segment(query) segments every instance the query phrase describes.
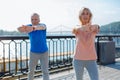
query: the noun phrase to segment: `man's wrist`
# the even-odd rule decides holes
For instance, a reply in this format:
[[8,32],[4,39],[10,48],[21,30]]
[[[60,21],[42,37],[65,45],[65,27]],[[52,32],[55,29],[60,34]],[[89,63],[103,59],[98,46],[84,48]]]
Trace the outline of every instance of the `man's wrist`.
[[33,32],[35,29],[35,27],[33,27]]

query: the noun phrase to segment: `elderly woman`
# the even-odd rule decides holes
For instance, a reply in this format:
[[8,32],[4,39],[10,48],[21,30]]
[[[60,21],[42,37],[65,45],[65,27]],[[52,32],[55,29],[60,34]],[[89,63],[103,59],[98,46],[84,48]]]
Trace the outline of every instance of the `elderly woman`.
[[96,34],[99,32],[99,26],[97,25],[92,25],[91,22],[92,15],[91,11],[87,8],[82,8],[79,14],[79,19],[81,23],[79,27],[80,28],[74,28],[73,30],[73,34],[75,34],[76,40],[77,40],[75,52],[73,61],[73,65],[75,70],[76,76],[76,80],[83,80],[83,76],[84,68],[86,68],[90,76],[91,80],[99,80],[98,75],[98,73],[96,61],[97,57],[96,53],[95,46],[94,42]]

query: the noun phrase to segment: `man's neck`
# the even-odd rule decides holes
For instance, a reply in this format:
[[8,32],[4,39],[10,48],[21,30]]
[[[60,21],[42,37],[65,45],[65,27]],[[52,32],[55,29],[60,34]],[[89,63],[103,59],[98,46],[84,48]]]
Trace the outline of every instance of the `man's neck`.
[[34,26],[38,26],[39,24],[40,23],[36,24],[31,24]]

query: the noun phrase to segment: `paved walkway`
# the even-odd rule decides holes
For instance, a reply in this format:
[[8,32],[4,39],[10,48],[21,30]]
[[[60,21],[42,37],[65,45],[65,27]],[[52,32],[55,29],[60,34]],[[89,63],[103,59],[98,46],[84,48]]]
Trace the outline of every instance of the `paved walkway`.
[[[120,80],[120,62],[116,62],[115,64],[112,64],[104,66],[98,66],[100,80]],[[68,71],[60,72],[52,74],[50,74],[50,80],[76,80],[75,77],[74,70],[70,70]],[[85,69],[84,75],[84,79],[82,80],[90,80],[89,77],[89,76],[86,70]],[[39,78],[35,78],[35,80],[42,80],[42,79],[40,76]]]

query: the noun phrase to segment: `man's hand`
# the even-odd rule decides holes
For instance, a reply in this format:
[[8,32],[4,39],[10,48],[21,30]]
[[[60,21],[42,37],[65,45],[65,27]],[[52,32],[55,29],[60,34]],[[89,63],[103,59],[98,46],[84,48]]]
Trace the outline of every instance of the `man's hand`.
[[26,32],[26,27],[23,25],[17,28],[19,32]]
[[33,27],[29,26],[22,25],[22,26],[18,28],[18,31],[28,33],[33,31]]
[[26,26],[25,30],[26,28],[25,32],[26,30],[26,33],[32,32],[34,30],[32,26]]

